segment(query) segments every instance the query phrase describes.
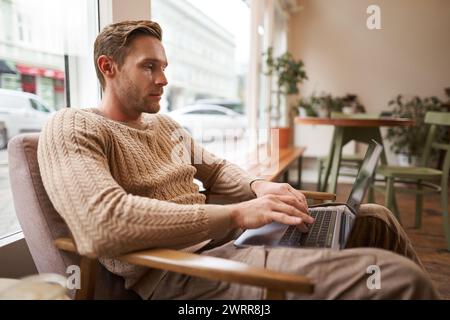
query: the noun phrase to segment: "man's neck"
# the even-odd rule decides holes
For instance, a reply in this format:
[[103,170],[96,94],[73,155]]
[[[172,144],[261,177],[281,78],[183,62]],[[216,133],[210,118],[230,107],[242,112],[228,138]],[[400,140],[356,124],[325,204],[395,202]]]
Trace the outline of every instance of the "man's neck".
[[119,100],[111,95],[105,92],[102,100],[98,108],[102,113],[106,117],[112,120],[127,123],[135,123],[141,121],[141,113],[133,113],[128,110],[123,106],[121,104]]

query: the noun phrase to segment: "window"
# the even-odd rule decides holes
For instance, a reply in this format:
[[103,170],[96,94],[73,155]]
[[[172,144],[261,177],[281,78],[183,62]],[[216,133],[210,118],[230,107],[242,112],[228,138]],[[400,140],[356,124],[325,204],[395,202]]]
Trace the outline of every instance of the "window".
[[30,99],[32,108],[38,111],[49,113],[50,112],[49,108],[46,107],[41,103],[33,99]]
[[152,0],[152,19],[160,24],[163,30],[163,42],[169,62],[167,73],[169,84],[166,89],[161,105],[162,112],[168,112],[192,104],[201,99],[205,99],[236,100],[242,105],[245,100],[246,83],[245,79],[248,67],[249,47],[249,24],[250,14],[248,5],[243,0],[214,1],[204,0]]
[[[92,56],[94,39],[98,32],[97,11],[97,1],[85,0],[42,0],[38,1],[20,0],[0,0],[0,91],[0,133],[10,139],[19,133],[40,131],[53,111],[71,105],[80,107],[97,105],[99,92]],[[2,142],[0,148],[0,240],[20,231],[20,227],[15,214],[9,182],[7,150]],[[70,88],[66,87],[66,74],[70,74]],[[26,111],[18,112],[19,107]],[[70,101],[67,99],[70,90]]]

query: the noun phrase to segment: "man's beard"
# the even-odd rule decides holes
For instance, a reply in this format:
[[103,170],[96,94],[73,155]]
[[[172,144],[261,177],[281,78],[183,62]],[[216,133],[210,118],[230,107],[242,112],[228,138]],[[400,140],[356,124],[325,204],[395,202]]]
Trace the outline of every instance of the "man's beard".
[[127,78],[121,86],[119,90],[120,92],[119,98],[121,101],[121,103],[126,109],[144,113],[157,113],[160,109],[159,102],[152,102],[148,96],[141,96],[139,90],[135,84],[128,78]]

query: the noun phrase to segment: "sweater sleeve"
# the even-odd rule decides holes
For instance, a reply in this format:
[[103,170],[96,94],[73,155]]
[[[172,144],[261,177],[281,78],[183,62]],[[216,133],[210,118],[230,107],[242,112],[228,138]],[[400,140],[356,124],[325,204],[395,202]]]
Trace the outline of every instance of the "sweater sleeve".
[[187,148],[191,153],[191,162],[197,170],[195,178],[202,181],[204,188],[214,193],[228,196],[244,201],[252,199],[256,197],[251,188],[251,183],[256,180],[261,180],[247,174],[245,171],[238,166],[224,159],[222,159],[209,152],[198,143],[175,121],[168,116],[164,116],[165,120],[169,122],[171,127],[183,140]]
[[184,205],[128,194],[114,179],[109,170],[107,154],[108,146],[108,133],[101,129],[101,124],[84,115],[78,110],[65,109],[55,114],[47,124],[40,136],[38,148],[38,161],[44,187],[55,208],[68,225],[80,254],[92,257],[100,256],[111,257],[137,250],[154,247],[163,247],[182,248],[208,239],[223,237],[230,229],[230,213],[228,207],[209,205]]

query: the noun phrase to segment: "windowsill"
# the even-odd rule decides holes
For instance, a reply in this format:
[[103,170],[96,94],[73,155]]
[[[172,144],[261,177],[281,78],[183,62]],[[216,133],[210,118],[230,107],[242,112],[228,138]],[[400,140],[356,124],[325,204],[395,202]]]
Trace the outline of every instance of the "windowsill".
[[24,238],[24,236],[22,231],[18,231],[18,232],[12,234],[1,239],[0,240],[0,248],[3,247],[4,247],[12,243],[20,240]]

